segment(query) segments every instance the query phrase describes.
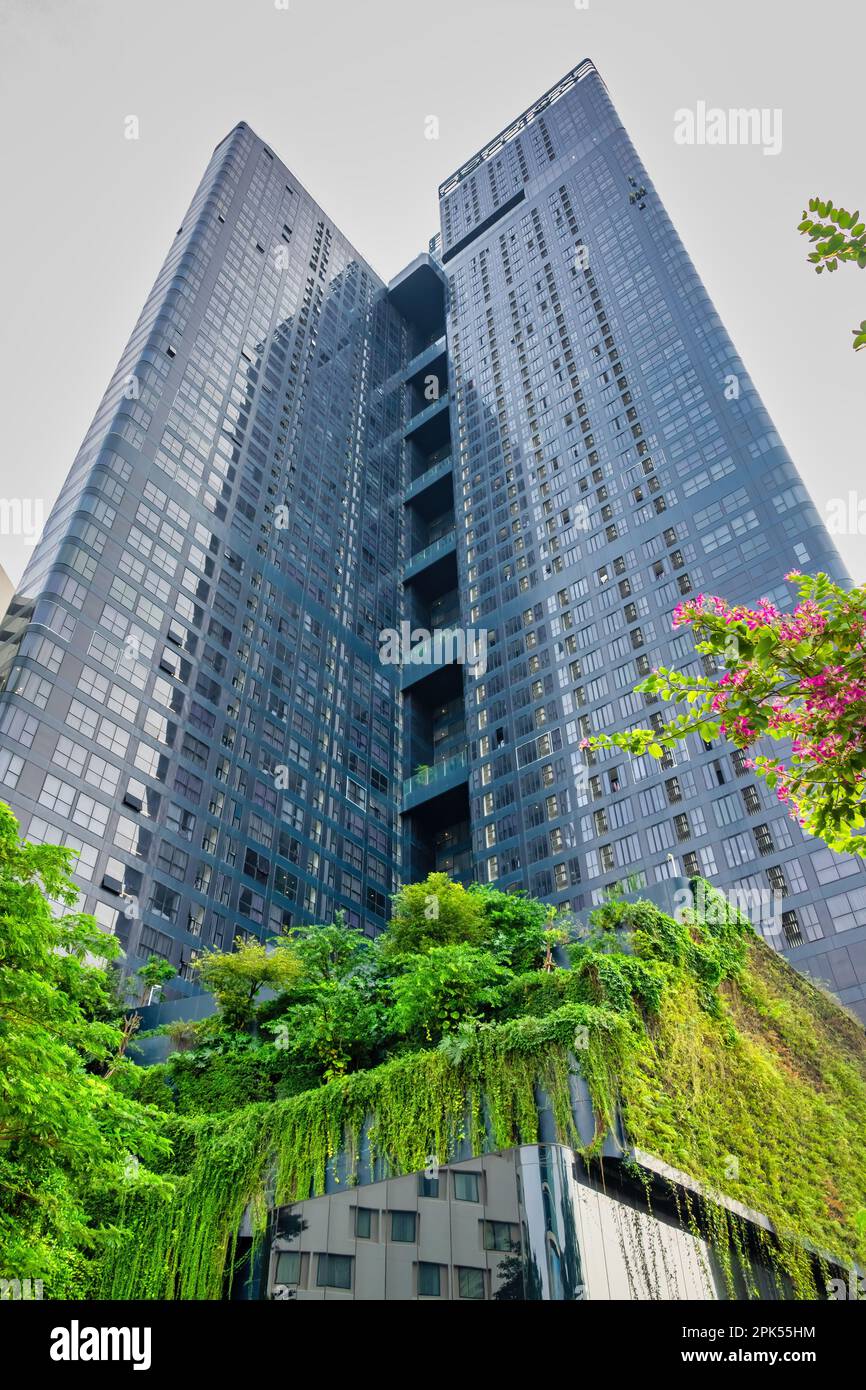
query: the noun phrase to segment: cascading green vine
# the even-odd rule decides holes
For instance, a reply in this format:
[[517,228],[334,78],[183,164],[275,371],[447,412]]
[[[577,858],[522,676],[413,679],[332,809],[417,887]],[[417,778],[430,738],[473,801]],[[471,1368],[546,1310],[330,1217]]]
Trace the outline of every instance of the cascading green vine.
[[[709,911],[677,921],[647,903],[605,905],[602,938],[575,945],[571,970],[527,972],[510,983],[496,1022],[469,1026],[430,1050],[406,1053],[370,1070],[355,1071],[299,1094],[208,1114],[165,1113],[164,1128],[174,1147],[167,1173],[130,1183],[112,1219],[118,1235],[102,1262],[102,1296],[114,1298],[224,1298],[245,1212],[254,1236],[262,1237],[269,1208],[324,1193],[329,1165],[340,1154],[342,1182],[421,1170],[434,1154],[444,1164],[461,1152],[481,1153],[539,1140],[539,1096],[543,1092],[557,1138],[593,1159],[619,1116],[634,1147],[687,1174],[701,1195],[674,1194],[682,1228],[713,1248],[725,1287],[757,1296],[746,1243],[757,1238],[766,1261],[793,1297],[815,1297],[815,1256],[866,1262],[866,1154],[866,1035],[838,1004],[790,969],[708,885],[702,885]],[[569,1085],[575,1070],[582,1074],[594,1107],[597,1133],[583,1144],[575,1128]],[[773,1230],[754,1230],[713,1198],[720,1193],[767,1218]],[[640,1279],[657,1283],[665,1272],[664,1254],[639,1248]]]
[[[577,1029],[586,1029],[587,1043],[580,1062],[597,1112],[613,1120],[614,1079],[634,1041],[627,1023],[592,1005],[568,1004],[542,1018],[527,1017],[479,1031],[467,1040],[456,1060],[443,1050],[409,1054],[367,1072],[358,1072],[286,1100],[256,1104],[220,1116],[167,1116],[165,1125],[186,1170],[171,1189],[146,1183],[129,1189],[117,1219],[128,1235],[105,1259],[102,1295],[107,1298],[213,1299],[221,1297],[233,1262],[237,1232],[248,1208],[254,1232],[263,1233],[268,1206],[289,1204],[324,1192],[328,1163],[339,1153],[347,1155],[350,1180],[371,1175],[369,1166],[379,1160],[391,1174],[423,1169],[433,1154],[446,1163],[465,1141],[475,1153],[538,1141],[538,1092],[545,1092],[559,1139],[580,1148],[569,1098],[570,1057]],[[361,1136],[366,1122],[368,1172],[361,1174]]]

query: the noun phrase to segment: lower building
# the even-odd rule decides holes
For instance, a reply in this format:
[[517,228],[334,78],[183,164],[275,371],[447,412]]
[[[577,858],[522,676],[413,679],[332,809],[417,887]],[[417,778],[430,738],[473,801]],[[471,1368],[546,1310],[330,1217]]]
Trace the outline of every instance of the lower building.
[[[744,1216],[746,1259],[735,1267],[733,1288],[726,1284],[724,1269],[710,1242],[682,1226],[682,1206],[695,1189],[682,1174],[660,1178],[659,1167],[647,1158],[629,1174],[620,1161],[609,1157],[601,1174],[589,1170],[574,1150],[559,1144],[536,1144],[475,1157],[431,1172],[394,1178],[277,1209],[271,1234],[250,1286],[248,1269],[236,1285],[235,1295],[300,1300],[394,1300],[545,1301],[757,1298],[782,1299],[793,1296],[790,1283],[781,1279],[761,1251],[757,1233],[764,1228],[756,1215]],[[647,1208],[647,1181],[654,1187],[651,1210]]]

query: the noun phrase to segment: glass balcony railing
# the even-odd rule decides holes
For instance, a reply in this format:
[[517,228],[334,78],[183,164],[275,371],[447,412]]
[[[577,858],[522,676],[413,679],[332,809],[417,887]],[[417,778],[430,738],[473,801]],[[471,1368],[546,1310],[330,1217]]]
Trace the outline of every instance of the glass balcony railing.
[[456,530],[452,528],[436,540],[411,556],[408,562],[407,568],[416,569],[432,562],[440,556],[446,554],[456,543]]
[[446,347],[446,334],[437,332],[432,335],[415,353],[404,369],[405,378],[408,379],[418,372],[426,360],[431,360],[445,351]]
[[429,404],[424,404],[419,410],[412,415],[404,430],[404,435],[407,436],[414,433],[438,412],[449,405],[449,394],[447,391]]
[[422,766],[418,768],[413,776],[404,780],[403,787],[404,800],[425,787],[433,787],[445,781],[454,774],[466,768],[467,764],[467,753],[465,749],[458,754],[450,758],[435,763],[431,766]]
[[413,479],[406,488],[405,497],[407,501],[450,473],[452,469],[452,457],[448,453],[444,458],[438,461],[426,470]]
[[456,642],[452,643],[452,634],[461,630],[458,624],[446,625],[437,628],[436,633],[411,647],[409,665],[420,667],[443,661],[443,653],[450,654],[456,646]]

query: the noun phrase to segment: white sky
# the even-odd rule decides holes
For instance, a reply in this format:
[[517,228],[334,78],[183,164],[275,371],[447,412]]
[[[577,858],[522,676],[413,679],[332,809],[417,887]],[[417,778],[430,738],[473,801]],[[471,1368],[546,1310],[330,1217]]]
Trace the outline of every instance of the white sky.
[[[266,140],[385,279],[418,254],[437,227],[436,185],[584,56],[592,58],[821,513],[853,489],[866,510],[862,423],[866,354],[852,352],[850,331],[866,314],[866,276],[851,265],[819,278],[804,264],[807,245],[794,231],[802,208],[813,192],[866,212],[861,103],[866,8],[856,0],[840,0],[827,12],[789,0],[590,0],[585,10],[565,0],[294,0],[286,11],[265,0],[0,0],[0,108],[5,215],[0,222],[0,282],[3,298],[2,374],[5,402],[0,498],[43,498],[47,515],[214,146],[242,118]],[[754,147],[681,146],[673,141],[674,112],[703,100],[710,106],[782,109],[782,152],[770,158]],[[866,514],[836,540],[857,582],[866,579]],[[31,551],[20,536],[0,535],[0,561],[17,580]],[[139,116],[141,139],[124,140],[124,117]],[[424,139],[429,114],[440,118],[440,139]]]

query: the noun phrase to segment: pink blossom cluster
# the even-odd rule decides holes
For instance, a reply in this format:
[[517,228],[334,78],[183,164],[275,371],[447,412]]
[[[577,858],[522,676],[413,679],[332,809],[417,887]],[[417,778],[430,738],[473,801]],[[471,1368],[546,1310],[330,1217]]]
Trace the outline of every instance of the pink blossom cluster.
[[[782,682],[776,695],[767,690],[768,672],[753,661],[742,658],[736,667],[721,674],[709,704],[713,713],[723,717],[719,730],[742,748],[754,743],[761,734],[752,721],[749,699],[767,715],[766,732],[793,739],[791,767],[764,759],[745,761],[745,767],[774,777],[777,800],[788,803],[792,814],[803,825],[806,800],[801,779],[814,768],[824,783],[852,776],[856,779],[866,759],[866,614],[854,610],[850,617],[853,652],[845,664],[826,665],[813,676],[798,675],[790,685],[783,674],[802,665],[794,657],[788,669],[784,650],[777,652],[778,670],[772,683]],[[827,629],[828,616],[810,597],[805,599],[788,615],[764,598],[754,607],[732,606],[718,596],[700,594],[678,605],[673,614],[673,625],[696,624],[717,633],[734,624],[744,624],[750,632],[770,631],[780,647],[791,647],[808,640],[820,639]],[[812,667],[820,664],[821,652],[812,652]],[[802,577],[797,570],[785,576],[794,582]]]
[[672,624],[674,628],[690,623],[698,623],[708,618],[721,618],[727,626],[742,621],[751,632],[763,627],[773,627],[779,640],[798,642],[811,637],[820,636],[826,628],[826,616],[812,600],[805,600],[789,615],[784,614],[774,605],[762,598],[755,609],[740,605],[731,607],[718,596],[700,594],[677,605],[672,614]]

